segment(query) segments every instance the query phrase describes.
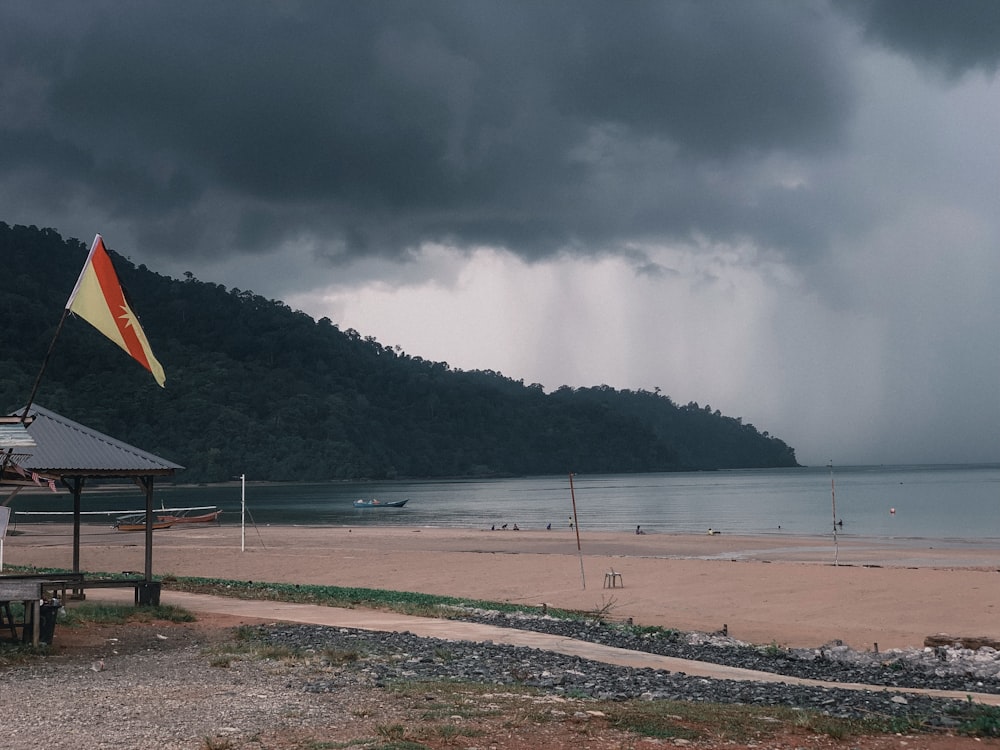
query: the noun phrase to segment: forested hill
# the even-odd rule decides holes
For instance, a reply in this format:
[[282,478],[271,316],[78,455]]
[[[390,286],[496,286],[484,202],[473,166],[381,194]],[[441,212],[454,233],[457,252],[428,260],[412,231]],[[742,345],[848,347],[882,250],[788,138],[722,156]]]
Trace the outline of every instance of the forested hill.
[[[35,402],[70,418],[187,467],[180,481],[223,481],[240,474],[272,480],[605,473],[796,466],[794,450],[777,438],[695,402],[679,407],[666,395],[645,391],[619,391],[606,386],[575,388],[564,386],[547,395],[540,384],[527,385],[491,371],[461,371],[400,352],[354,330],[342,331],[327,318],[319,320],[248,291],[187,278],[180,281],[134,265],[111,250],[117,271],[168,378],[163,390],[146,371],[81,319],[69,317],[57,341]],[[27,399],[66,302],[86,258],[88,247],[53,230],[0,224],[0,256],[3,262],[0,403],[7,413],[16,411]]]

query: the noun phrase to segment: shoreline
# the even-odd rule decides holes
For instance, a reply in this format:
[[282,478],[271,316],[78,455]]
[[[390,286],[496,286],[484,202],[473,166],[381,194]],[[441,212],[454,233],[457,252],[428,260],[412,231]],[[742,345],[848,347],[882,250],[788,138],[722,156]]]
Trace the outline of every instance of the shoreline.
[[[953,548],[974,550],[983,546],[997,551],[997,559],[1000,564],[1000,536],[953,536],[867,535],[839,532],[838,539],[840,545],[870,547],[874,549],[905,547]],[[784,530],[742,531],[715,530],[713,534],[702,531],[670,531],[648,530],[644,527],[641,536],[656,539],[679,539],[710,537],[733,539],[760,539],[768,542],[787,541],[793,544],[810,541],[819,549],[828,548],[832,559],[836,549],[830,533],[804,533]],[[246,526],[248,535],[253,528],[351,530],[355,531],[376,530],[381,532],[400,531],[419,531],[455,533],[513,533],[513,529],[487,528],[483,526],[414,524],[286,523],[269,522],[256,524],[248,522]],[[28,511],[18,511],[22,519],[11,519],[8,535],[18,535],[20,526],[34,534],[50,528],[53,535],[64,535],[73,525],[65,521],[23,520],[24,516],[57,514]],[[81,529],[89,530],[114,528],[112,520],[115,516],[135,514],[143,511],[122,511],[85,512],[81,519]],[[581,534],[581,541],[602,536],[629,537],[636,536],[633,529],[599,529],[589,528]],[[518,533],[552,535],[564,532],[574,534],[573,530],[562,527],[549,529],[532,526],[518,528]],[[239,523],[231,520],[238,512],[222,511],[226,520],[220,526],[239,529]],[[108,522],[88,520],[88,516],[106,516]],[[164,509],[154,508],[154,515],[162,513]],[[215,508],[219,506],[207,505],[198,507]],[[71,511],[60,515],[72,516]]]
[[[241,526],[224,524],[183,524],[154,533],[153,574],[395,590],[586,611],[602,610],[615,619],[631,618],[636,624],[705,632],[727,629],[732,637],[753,643],[812,648],[837,639],[858,650],[916,647],[932,634],[1000,638],[1000,594],[995,577],[1000,570],[1000,548],[956,540],[840,539],[836,550],[830,537],[585,532],[578,550],[575,533],[567,529],[514,531],[392,526]],[[5,540],[4,565],[72,568],[72,524],[18,524],[16,533]],[[144,569],[144,536],[87,523],[82,529],[80,563],[84,571],[113,572]],[[604,588],[607,573],[620,572],[622,587]]]

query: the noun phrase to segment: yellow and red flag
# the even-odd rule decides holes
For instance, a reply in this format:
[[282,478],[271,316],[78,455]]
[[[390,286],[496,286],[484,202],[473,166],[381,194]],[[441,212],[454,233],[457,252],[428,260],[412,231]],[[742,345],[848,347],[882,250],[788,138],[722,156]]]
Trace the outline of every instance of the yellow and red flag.
[[162,367],[155,357],[142,328],[128,303],[101,236],[97,234],[84,267],[66,305],[66,309],[80,316],[113,341],[152,373],[157,383],[162,387],[165,382],[165,375]]

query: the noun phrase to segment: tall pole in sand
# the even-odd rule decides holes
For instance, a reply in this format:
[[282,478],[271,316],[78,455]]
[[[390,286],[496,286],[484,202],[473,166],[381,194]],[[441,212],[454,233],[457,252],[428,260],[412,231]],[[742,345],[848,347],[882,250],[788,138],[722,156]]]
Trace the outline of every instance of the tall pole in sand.
[[839,565],[839,550],[837,530],[838,529],[835,496],[835,488],[832,458],[829,465],[830,470],[831,490],[831,497],[833,517],[833,537],[835,548],[835,566]]
[[573,473],[569,473],[569,479],[573,511],[573,518],[580,563],[581,573],[582,587],[585,591],[586,586],[583,560],[582,555],[582,550],[580,542],[579,525],[577,517],[577,513],[575,499],[575,493],[573,483]]
[[245,515],[246,511],[245,496],[245,474],[241,474],[241,479],[241,552],[245,551]]

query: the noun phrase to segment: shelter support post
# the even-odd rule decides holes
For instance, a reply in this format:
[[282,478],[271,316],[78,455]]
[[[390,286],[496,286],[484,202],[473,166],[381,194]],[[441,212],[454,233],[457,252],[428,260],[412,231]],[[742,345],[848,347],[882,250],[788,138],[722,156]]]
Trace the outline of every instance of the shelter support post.
[[80,572],[81,509],[81,498],[84,481],[83,477],[74,477],[71,489],[73,497],[73,565],[72,570],[75,574]]
[[135,605],[151,605],[158,606],[160,602],[161,584],[153,580],[152,558],[154,521],[153,498],[154,479],[152,476],[136,478],[137,483],[144,489],[146,501],[145,506],[145,560],[144,581],[135,587]]
[[153,492],[154,480],[152,476],[137,479],[145,491],[145,559],[144,576],[147,583],[152,582],[153,578],[152,571],[153,527],[154,522],[153,513]]

